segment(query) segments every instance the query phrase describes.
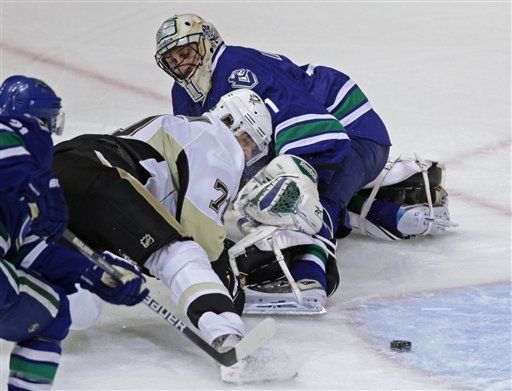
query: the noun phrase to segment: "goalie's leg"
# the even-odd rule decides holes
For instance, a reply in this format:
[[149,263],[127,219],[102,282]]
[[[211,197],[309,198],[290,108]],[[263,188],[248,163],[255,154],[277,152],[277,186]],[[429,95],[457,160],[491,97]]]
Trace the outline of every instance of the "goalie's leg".
[[[436,162],[432,162],[428,172],[428,180],[425,179],[415,161],[409,159],[396,161],[388,175],[392,182],[386,186],[380,187],[374,200],[368,200],[371,188],[362,190],[353,197],[348,206],[350,213],[350,223],[355,232],[359,232],[376,238],[388,240],[407,239],[417,236],[426,235],[437,235],[443,233],[447,227],[458,226],[451,221],[448,206],[448,194],[442,186],[444,171]],[[363,204],[372,202],[364,221],[365,229],[361,229]],[[432,205],[429,202],[425,188],[429,189]]]
[[[388,158],[389,150],[388,146],[381,145],[372,141],[355,137],[351,137],[351,146],[339,168],[334,174],[330,183],[326,183],[320,182],[319,187],[320,194],[323,194],[322,201],[325,210],[332,219],[332,231],[335,238],[342,238],[348,235],[351,231],[350,217],[347,209],[352,197],[368,183],[377,178],[385,166]],[[324,229],[321,233],[324,237],[331,239]]]
[[285,276],[285,272],[281,263],[277,261],[277,254],[272,251],[262,251],[253,246],[246,248],[245,254],[237,260],[238,270],[246,275],[245,284],[246,303],[244,313],[255,314],[263,313],[296,315],[305,314],[320,314],[325,312],[325,308],[327,294],[332,293],[336,290],[339,280],[335,261],[333,257],[327,255],[325,244],[320,240],[292,231],[284,230],[279,232],[279,238],[275,243],[286,241],[291,244],[292,239],[288,236],[303,235],[307,240],[301,244],[297,242],[289,248],[284,247],[282,253],[284,257],[283,262],[290,265],[291,275],[296,286],[295,288]]

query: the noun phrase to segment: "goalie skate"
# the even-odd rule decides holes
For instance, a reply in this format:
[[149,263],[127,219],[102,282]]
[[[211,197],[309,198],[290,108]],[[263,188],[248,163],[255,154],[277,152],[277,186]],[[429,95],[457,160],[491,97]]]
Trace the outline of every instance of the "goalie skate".
[[303,300],[303,305],[299,304],[296,296],[292,291],[288,282],[283,279],[278,281],[260,285],[245,286],[245,303],[243,313],[254,315],[318,315],[327,313],[324,307],[326,303],[326,293],[322,286],[317,282],[312,280],[306,280],[296,281],[301,292]]

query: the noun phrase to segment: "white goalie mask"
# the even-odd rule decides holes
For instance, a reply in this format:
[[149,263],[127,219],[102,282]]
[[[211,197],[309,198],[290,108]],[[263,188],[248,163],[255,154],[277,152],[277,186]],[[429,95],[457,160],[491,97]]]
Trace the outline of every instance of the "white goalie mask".
[[211,87],[212,57],[216,50],[223,42],[218,32],[212,24],[193,14],[182,14],[166,19],[156,33],[156,51],[155,58],[158,65],[185,89],[194,102],[199,102],[204,100]]
[[216,106],[209,111],[224,122],[233,133],[241,146],[246,158],[246,166],[249,166],[261,158],[267,155],[272,133],[272,125],[270,113],[259,95],[252,90],[242,89],[237,89],[221,97]]

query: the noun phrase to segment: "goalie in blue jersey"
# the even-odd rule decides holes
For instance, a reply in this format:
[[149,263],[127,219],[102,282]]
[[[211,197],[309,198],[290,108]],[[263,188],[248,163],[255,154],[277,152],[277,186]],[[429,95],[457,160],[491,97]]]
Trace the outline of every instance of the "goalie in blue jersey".
[[57,178],[51,170],[53,156],[52,133],[61,134],[63,127],[63,114],[61,110],[61,100],[49,86],[40,80],[21,76],[12,76],[5,80],[0,88],[0,338],[15,342],[10,361],[9,390],[47,390],[52,385],[60,359],[61,351],[61,341],[67,336],[72,320],[67,295],[75,293],[75,283],[113,304],[133,305],[142,301],[149,291],[143,287],[143,278],[137,268],[116,256],[105,253],[104,257],[118,268],[125,278],[117,284],[85,257],[55,243],[67,226],[68,210]]
[[[405,239],[419,235],[440,233],[450,225],[446,192],[441,188],[442,168],[434,162],[426,162],[419,158],[414,161],[397,161],[393,170],[391,161],[386,167],[391,143],[386,127],[360,88],[345,74],[329,67],[311,65],[298,66],[283,55],[262,52],[254,49],[226,45],[214,26],[197,15],[183,14],[166,19],[156,34],[156,63],[175,80],[172,89],[173,114],[199,115],[216,105],[221,96],[234,89],[252,89],[262,97],[271,113],[273,134],[267,158],[259,164],[260,169],[278,155],[291,155],[300,158],[294,161],[291,157],[280,161],[294,179],[299,194],[307,194],[312,187],[317,193],[310,193],[310,199],[319,198],[323,212],[323,221],[314,234],[320,233],[311,244],[304,244],[290,256],[290,277],[284,285],[267,287],[261,294],[255,293],[255,302],[265,301],[262,295],[273,291],[281,294],[291,287],[283,286],[289,283],[299,289],[308,305],[326,304],[326,296],[335,292],[339,279],[334,257],[329,256],[328,240],[345,237],[354,229],[364,234],[388,240]],[[275,178],[288,175],[276,166],[265,172],[245,171],[246,182],[255,175],[261,187],[253,195],[273,197],[271,203],[257,204],[261,211],[250,213],[259,199],[246,194],[252,201],[249,208],[238,202],[238,211],[257,225],[279,226],[289,230],[309,232],[310,223],[315,220],[318,209],[306,207],[306,202],[298,197],[292,208],[295,212],[283,220],[283,214],[270,211],[287,194],[293,193],[290,183]],[[247,294],[245,299],[251,301],[252,294]],[[302,186],[313,181],[315,186]],[[299,215],[308,217],[298,222]]]

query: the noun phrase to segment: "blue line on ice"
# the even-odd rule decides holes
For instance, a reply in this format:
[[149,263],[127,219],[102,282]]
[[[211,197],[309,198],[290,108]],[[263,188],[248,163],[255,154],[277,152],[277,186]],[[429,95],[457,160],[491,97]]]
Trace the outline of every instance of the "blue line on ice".
[[[478,286],[446,291],[424,293],[418,295],[376,299],[361,306],[357,316],[360,323],[372,341],[386,354],[405,365],[444,379],[448,382],[462,385],[469,388],[482,389],[507,390],[512,389],[511,376],[512,371],[511,336],[511,286],[508,282],[502,284]],[[389,350],[389,342],[395,339],[405,339],[412,342],[412,352],[395,353]]]

